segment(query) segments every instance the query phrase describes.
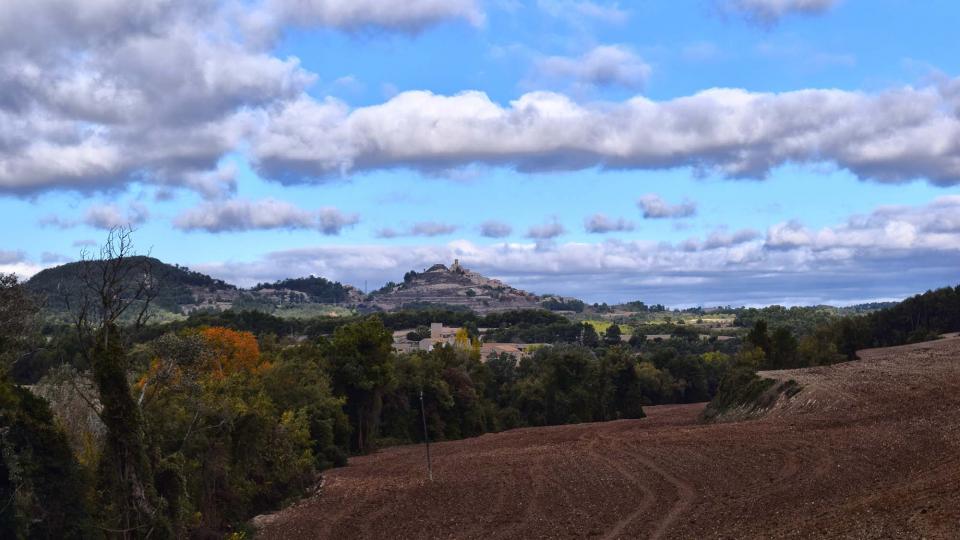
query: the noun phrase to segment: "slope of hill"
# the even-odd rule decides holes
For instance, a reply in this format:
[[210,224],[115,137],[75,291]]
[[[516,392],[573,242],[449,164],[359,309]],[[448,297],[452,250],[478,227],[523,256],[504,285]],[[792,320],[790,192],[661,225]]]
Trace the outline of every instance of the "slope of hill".
[[457,260],[449,268],[442,264],[436,264],[422,272],[411,271],[404,275],[403,283],[389,283],[383,288],[368,295],[364,306],[388,311],[427,304],[460,307],[470,309],[479,313],[517,309],[540,308],[540,298],[533,294],[511,287],[498,280],[488,278],[461,266]]
[[859,353],[863,359],[833,366],[763,374],[781,380],[797,379],[804,388],[758,420],[716,424],[697,422],[704,405],[646,407],[647,419],[517,430],[431,446],[435,481],[427,482],[422,446],[399,447],[351,460],[350,466],[326,472],[322,489],[310,499],[277,514],[257,518],[262,538],[527,538],[945,538],[956,538],[960,519],[960,337]]

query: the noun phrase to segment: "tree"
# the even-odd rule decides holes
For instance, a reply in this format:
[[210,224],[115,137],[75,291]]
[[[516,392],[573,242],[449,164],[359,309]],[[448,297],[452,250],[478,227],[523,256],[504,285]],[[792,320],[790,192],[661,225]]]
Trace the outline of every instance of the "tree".
[[788,327],[778,327],[773,333],[770,339],[770,345],[771,351],[769,361],[767,365],[770,369],[785,369],[799,367],[798,362],[798,342],[791,331]]
[[593,325],[589,323],[582,323],[581,326],[580,338],[579,340],[580,344],[586,347],[596,347],[599,343],[599,337]]
[[347,398],[345,407],[353,430],[350,448],[361,453],[367,452],[376,433],[384,391],[394,382],[395,359],[392,350],[392,336],[378,317],[369,317],[364,320],[340,326],[335,331],[326,353],[331,363],[333,387],[336,393]]
[[621,329],[617,324],[613,324],[609,326],[604,334],[604,342],[608,345],[617,345],[621,343]]
[[0,274],[0,536],[23,538],[81,538],[93,535],[86,503],[87,495],[82,473],[65,435],[57,425],[46,401],[25,388],[12,384],[9,375],[9,367],[24,357],[34,343],[30,338],[36,334],[35,322],[39,304],[22,287],[15,275]]
[[207,343],[211,352],[207,369],[215,376],[222,378],[233,373],[242,371],[251,372],[267,369],[269,365],[261,366],[260,351],[256,337],[250,332],[237,331],[220,327],[203,328],[200,333]]
[[761,319],[756,321],[753,327],[746,337],[746,342],[753,346],[761,349],[768,359],[771,355],[771,351],[772,347],[770,337],[768,333],[768,326],[765,320]]
[[5,378],[15,363],[19,362],[29,350],[36,333],[36,315],[39,308],[37,300],[25,290],[15,274],[0,274],[0,380]]
[[637,370],[637,363],[629,349],[623,346],[617,346],[607,351],[605,358],[610,367],[613,387],[612,406],[613,411],[612,418],[628,418],[632,419],[643,418],[645,414],[642,409],[643,399],[643,392],[640,379]]

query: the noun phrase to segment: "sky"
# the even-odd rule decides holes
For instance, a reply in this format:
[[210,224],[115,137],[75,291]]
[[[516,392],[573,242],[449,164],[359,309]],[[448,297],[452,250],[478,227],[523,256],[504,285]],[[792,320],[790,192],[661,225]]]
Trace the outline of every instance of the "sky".
[[678,306],[849,303],[895,299],[960,281],[960,59],[952,48],[960,7],[954,0],[634,0],[10,0],[0,4],[0,240],[0,271],[28,275],[75,259],[104,240],[111,226],[133,226],[138,251],[242,285],[315,274],[371,290],[414,270],[458,258],[464,266],[524,289],[610,303],[634,300]]

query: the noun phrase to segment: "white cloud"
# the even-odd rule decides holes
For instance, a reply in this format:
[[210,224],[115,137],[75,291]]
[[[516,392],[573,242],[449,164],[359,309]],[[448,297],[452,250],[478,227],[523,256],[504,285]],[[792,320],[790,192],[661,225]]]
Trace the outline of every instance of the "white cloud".
[[372,27],[409,33],[455,17],[481,25],[484,15],[476,0],[258,0],[242,3],[225,0],[36,0],[0,3],[0,193],[29,194],[47,190],[66,189],[88,192],[120,187],[135,181],[196,190],[208,198],[223,197],[234,191],[235,181],[230,170],[217,165],[225,155],[237,151],[262,118],[263,107],[301,95],[317,78],[300,67],[299,59],[274,57],[269,46],[280,25],[323,26],[349,30]]
[[107,230],[117,227],[134,227],[145,223],[150,215],[148,208],[141,203],[135,201],[128,204],[125,212],[117,203],[99,203],[88,206],[80,219],[65,218],[58,215],[48,215],[39,219],[38,223],[42,226],[50,226],[62,229],[68,229],[82,224],[99,229]]
[[408,236],[427,237],[431,237],[447,235],[456,231],[460,228],[455,225],[444,223],[428,221],[414,223],[415,224],[403,231],[390,227],[379,229],[376,234],[379,238],[383,238],[387,239]]
[[566,229],[558,222],[555,219],[554,221],[530,227],[527,233],[527,237],[536,240],[551,240],[566,233]]
[[263,11],[259,15],[274,25],[289,25],[305,27],[318,26],[352,30],[371,28],[412,33],[420,32],[427,27],[447,20],[462,19],[477,27],[484,23],[485,16],[478,0],[267,0]]
[[841,225],[814,230],[809,229],[796,220],[775,225],[769,228],[765,242],[767,247],[780,250],[794,250],[801,249],[813,254],[832,254],[842,250],[894,251],[899,250],[941,250],[948,251],[960,249],[960,244],[955,243],[960,237],[960,195],[943,196],[926,205],[917,207],[905,206],[882,206],[867,216],[853,216]]
[[824,13],[838,4],[841,0],[721,0],[723,9],[740,13],[749,20],[766,25],[773,24],[789,14],[799,14],[810,15]]
[[650,75],[651,67],[627,47],[619,45],[605,45],[596,47],[578,57],[550,56],[537,61],[537,70],[546,77],[571,79],[580,87],[599,87],[618,86],[630,89],[641,89]]
[[613,232],[618,232],[633,231],[636,225],[632,222],[623,218],[612,219],[601,213],[596,213],[585,220],[585,230],[590,233],[603,234]]
[[611,24],[623,24],[630,18],[628,12],[620,7],[618,2],[606,3],[601,3],[588,0],[537,0],[537,7],[550,16],[567,19],[573,22],[579,22],[583,17]]
[[131,203],[125,214],[116,204],[92,205],[86,209],[82,223],[95,228],[107,230],[118,227],[131,226],[139,225],[145,222],[150,215],[146,207],[138,203]]
[[508,224],[499,221],[489,220],[480,225],[480,234],[485,237],[490,238],[503,238],[509,236],[512,232],[512,227]]
[[332,98],[319,102],[305,95],[272,110],[268,121],[252,141],[252,154],[263,175],[292,183],[371,170],[404,167],[430,172],[474,163],[517,168],[521,171],[577,170],[594,167],[617,169],[653,169],[689,167],[700,173],[716,173],[733,178],[764,178],[775,168],[789,163],[828,164],[850,171],[861,179],[892,183],[923,179],[939,185],[960,184],[960,120],[953,114],[955,97],[943,83],[935,87],[895,89],[874,94],[836,90],[803,90],[781,93],[754,93],[737,89],[710,89],[691,96],[659,102],[639,96],[620,103],[579,104],[560,94],[545,92],[527,93],[504,108],[479,91],[443,96],[423,91],[404,92],[382,104],[354,109]]
[[672,205],[668,203],[656,194],[647,194],[640,197],[636,204],[642,211],[644,219],[661,219],[666,218],[673,219],[690,217],[696,214],[696,210],[697,206],[694,202],[686,200],[679,204]]
[[251,126],[252,110],[274,101],[299,95],[315,78],[300,68],[297,59],[280,59],[237,42],[219,2],[178,0],[131,2],[119,0],[38,0],[31,2],[8,2],[0,5],[0,187],[0,192],[26,193],[63,188],[85,191],[106,189],[137,180],[210,191],[210,175],[223,155],[236,149]]
[[423,236],[430,237],[449,234],[456,231],[458,227],[454,225],[444,223],[432,222],[418,222],[411,227],[410,232],[414,236]]
[[18,263],[25,261],[26,257],[25,253],[19,250],[15,251],[5,250],[0,249],[0,265],[8,265]]
[[269,198],[254,201],[238,199],[205,203],[196,208],[185,211],[175,218],[174,223],[175,227],[186,231],[201,230],[217,233],[277,229],[295,230],[300,229],[314,229],[326,235],[337,235],[345,228],[356,224],[360,219],[354,214],[345,214],[334,208],[325,208],[315,211],[302,209],[290,203]]

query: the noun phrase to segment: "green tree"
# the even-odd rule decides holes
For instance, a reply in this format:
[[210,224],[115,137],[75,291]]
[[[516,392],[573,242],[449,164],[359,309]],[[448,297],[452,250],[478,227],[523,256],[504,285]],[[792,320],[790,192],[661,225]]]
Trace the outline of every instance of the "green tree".
[[593,325],[589,323],[582,323],[580,330],[580,344],[586,347],[595,347],[599,345],[599,337]]
[[785,369],[799,367],[798,346],[798,342],[791,330],[787,327],[783,326],[775,329],[770,339],[770,356],[766,367],[770,369]]
[[604,335],[604,342],[608,345],[617,345],[621,343],[621,331],[620,327],[616,324],[611,324],[607,329]]
[[345,407],[352,427],[351,449],[362,454],[371,449],[371,444],[376,436],[383,394],[394,382],[395,359],[392,349],[392,336],[378,317],[369,317],[363,320],[338,327],[329,343],[327,355],[331,364],[333,386],[336,394],[346,397]]
[[768,331],[768,326],[765,320],[760,319],[756,321],[753,327],[748,334],[745,339],[747,343],[762,350],[767,358],[771,358],[772,343]]

